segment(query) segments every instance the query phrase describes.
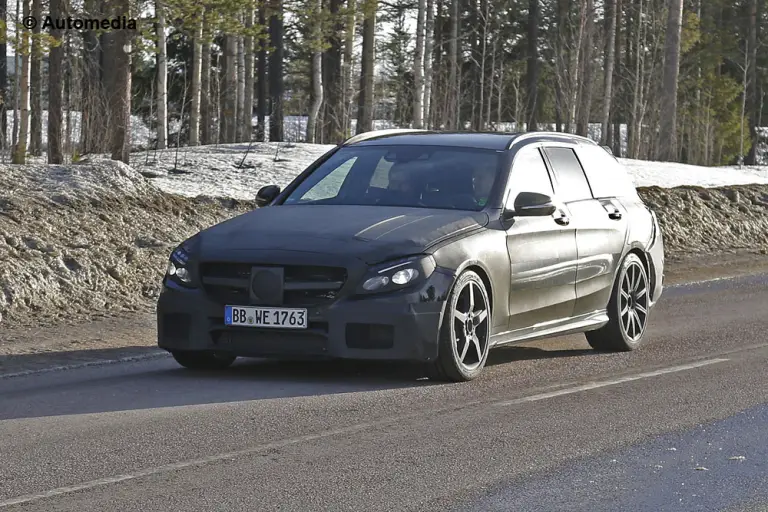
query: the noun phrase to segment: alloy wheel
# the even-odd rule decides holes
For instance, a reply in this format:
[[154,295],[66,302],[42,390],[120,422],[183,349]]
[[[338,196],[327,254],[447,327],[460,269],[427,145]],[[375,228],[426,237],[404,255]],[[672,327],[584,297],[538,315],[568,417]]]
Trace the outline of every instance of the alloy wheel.
[[489,309],[486,299],[479,286],[474,281],[468,281],[459,293],[455,305],[453,315],[454,347],[457,362],[469,371],[473,371],[482,364],[489,341]]
[[648,315],[649,291],[645,271],[639,263],[633,261],[626,269],[621,285],[619,304],[621,326],[627,338],[632,342],[639,340],[645,331]]

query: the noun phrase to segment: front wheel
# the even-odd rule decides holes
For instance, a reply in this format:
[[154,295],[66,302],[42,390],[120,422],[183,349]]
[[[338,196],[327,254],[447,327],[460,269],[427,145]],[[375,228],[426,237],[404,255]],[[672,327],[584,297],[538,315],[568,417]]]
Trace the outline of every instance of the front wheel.
[[188,369],[204,371],[222,370],[227,368],[235,361],[236,356],[204,351],[172,351],[171,353],[176,362]]
[[487,360],[490,342],[491,311],[489,298],[484,283],[475,272],[465,271],[457,280],[446,304],[445,313],[440,331],[438,358],[428,366],[430,379],[458,382],[473,380],[480,375]]
[[602,351],[630,351],[639,347],[642,343],[648,322],[650,297],[650,290],[647,272],[640,258],[635,253],[629,253],[623,261],[612,290],[611,297],[607,309],[609,321],[606,325],[599,329],[585,333],[588,342],[594,349]]

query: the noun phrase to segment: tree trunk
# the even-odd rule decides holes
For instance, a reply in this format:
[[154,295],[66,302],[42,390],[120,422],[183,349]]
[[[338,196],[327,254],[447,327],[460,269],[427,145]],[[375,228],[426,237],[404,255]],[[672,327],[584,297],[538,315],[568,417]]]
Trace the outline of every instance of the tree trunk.
[[[63,164],[62,125],[63,112],[62,103],[64,47],[63,42],[64,30],[55,28],[55,24],[50,34],[55,42],[51,44],[48,68],[48,115],[47,138],[47,159],[49,164]],[[65,17],[66,0],[50,0],[50,14],[53,19],[59,19]]]
[[580,96],[579,114],[576,133],[584,137],[588,136],[589,123],[591,115],[592,97],[593,69],[592,54],[594,46],[593,42],[594,38],[594,0],[586,0],[586,7],[584,15],[584,35],[582,43],[581,62],[581,74],[579,98]]
[[223,143],[236,143],[237,113],[237,37],[228,33],[225,37],[224,62],[224,77],[222,90],[223,109],[221,115],[223,123]]
[[617,6],[615,0],[606,0],[605,6],[606,12],[606,16],[604,74],[604,90],[600,141],[601,145],[607,145],[609,142],[609,130],[610,114],[612,98],[612,86],[614,69],[615,53],[615,41],[617,18]]
[[344,138],[343,121],[344,111],[343,98],[342,69],[343,37],[346,21],[341,12],[343,0],[330,0],[328,6],[331,24],[328,36],[328,46],[323,53],[321,66],[322,72],[322,83],[324,98],[322,141],[335,143]]
[[195,35],[193,39],[193,59],[191,87],[191,110],[189,114],[189,146],[196,146],[200,144],[201,95],[201,85],[202,51],[201,44],[202,40],[204,17],[201,9],[199,12],[200,18],[197,22],[195,28]]
[[538,51],[538,37],[540,10],[539,9],[539,0],[529,0],[529,8],[527,24],[527,61],[526,84],[527,110],[526,131],[538,131],[537,117],[538,79],[539,70]]
[[[7,57],[7,46],[5,38],[0,38],[0,131],[2,132],[0,136],[0,150],[4,152],[7,147],[7,135],[8,131],[7,120],[8,98],[8,92],[7,88],[8,82]],[[0,0],[0,22],[7,26],[7,0]]]
[[448,91],[448,124],[452,129],[457,130],[459,126],[460,109],[459,84],[459,25],[460,21],[459,16],[459,0],[451,0],[451,35],[449,43],[450,66],[449,70]]
[[356,133],[358,134],[373,130],[373,109],[374,103],[373,99],[374,91],[375,38],[377,5],[377,0],[365,0],[364,5],[363,44],[361,68],[360,89],[358,100],[358,108]]
[[[42,56],[41,23],[37,23],[33,31],[31,62],[31,128],[30,155],[39,156],[42,154],[42,116],[43,112],[42,75]],[[38,20],[42,19],[42,0],[32,0],[32,16]]]
[[167,146],[168,132],[168,121],[167,104],[168,100],[167,83],[168,66],[165,30],[165,7],[161,0],[156,0],[155,4],[157,19],[157,45],[158,49],[157,58],[157,83],[156,87],[157,101],[157,149],[165,149]]
[[351,120],[353,108],[354,92],[354,85],[352,79],[356,22],[357,0],[347,0],[347,12],[343,66],[343,105],[344,103],[343,137],[346,138],[350,136],[351,130]]
[[[116,30],[107,34],[107,46],[105,50],[105,61],[110,63],[109,72],[107,76],[108,106],[111,114],[110,123],[110,143],[111,159],[130,164],[130,134],[131,90],[131,30]],[[111,16],[130,16],[130,0],[113,0]]]
[[306,141],[310,143],[316,143],[316,128],[318,116],[323,99],[322,66],[322,53],[321,49],[322,39],[322,22],[321,18],[322,8],[322,0],[316,0],[314,7],[316,9],[312,14],[312,45],[313,49],[311,65],[312,103],[308,118],[307,126]]
[[757,148],[759,141],[758,130],[761,107],[758,98],[758,86],[759,88],[757,69],[757,48],[758,34],[757,14],[758,0],[750,0],[749,12],[748,49],[749,49],[748,68],[749,79],[748,84],[749,126],[751,145],[745,160],[746,165],[757,165]]
[[210,96],[212,92],[211,87],[211,47],[207,40],[202,44],[201,51],[201,75],[200,86],[201,90],[200,95],[200,123],[201,141],[203,145],[208,145],[214,142],[212,130],[212,124],[213,112],[212,112]]
[[247,136],[244,129],[246,121],[245,108],[245,55],[244,40],[243,36],[237,36],[237,111],[236,115],[237,125],[236,130],[237,134],[236,141],[241,142],[245,141]]
[[416,27],[416,41],[414,61],[413,66],[414,86],[413,109],[413,127],[419,129],[423,127],[424,82],[423,78],[425,55],[425,28],[426,8],[426,0],[418,0],[418,7]]
[[[29,85],[30,63],[29,51],[30,41],[30,36],[28,30],[23,30],[21,34],[22,62],[20,82],[20,105],[19,109],[20,113],[19,134],[13,157],[13,164],[22,164],[26,163],[27,144],[29,135]],[[23,0],[22,5],[24,19],[30,15],[30,9],[29,0]]]
[[[244,100],[244,109],[242,117],[243,121],[243,129],[245,140],[251,141],[253,137],[253,122],[254,88],[254,41],[253,36],[249,35],[245,37],[244,46],[245,71]],[[253,9],[249,7],[246,13],[246,26],[249,30],[253,28],[253,22],[254,14]]]
[[672,160],[676,154],[676,133],[677,83],[679,72],[680,46],[683,0],[669,0],[669,9],[666,34],[663,80],[661,102],[661,112],[657,158],[663,161]]
[[[622,46],[622,36],[621,32],[623,4],[623,0],[613,0],[616,18],[616,24],[614,38],[614,55],[612,89],[612,98],[623,98],[624,85],[625,81],[621,72]],[[621,129],[622,120],[628,124],[628,118],[626,114],[625,102],[616,102],[615,107],[611,98],[611,115],[613,119],[613,154],[619,157],[623,155],[623,141]]]
[[270,100],[269,141],[283,141],[284,137],[283,130],[283,106],[284,84],[283,66],[284,54],[283,27],[283,0],[273,0],[273,11],[271,15],[269,25],[270,45],[273,49],[269,57],[269,88]]
[[432,126],[430,113],[433,79],[433,59],[434,43],[433,31],[434,33],[435,0],[426,0],[426,7],[425,47],[424,54],[423,70],[424,78],[423,112],[422,117],[425,127],[430,128]]
[[[267,81],[267,56],[266,51],[267,43],[263,37],[260,36],[258,45],[259,49],[258,54],[258,67],[257,72],[258,76],[257,91],[257,140],[262,142],[266,141],[266,121]],[[265,7],[262,3],[259,7],[259,26],[264,27],[266,22],[265,13]]]

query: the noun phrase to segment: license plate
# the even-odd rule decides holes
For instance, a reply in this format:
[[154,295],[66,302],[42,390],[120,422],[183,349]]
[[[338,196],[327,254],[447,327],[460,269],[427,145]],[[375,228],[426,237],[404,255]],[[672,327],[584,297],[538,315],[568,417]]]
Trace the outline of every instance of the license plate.
[[262,327],[279,328],[306,329],[308,326],[308,315],[306,309],[285,308],[273,308],[242,306],[225,306],[225,315],[224,319],[225,325],[230,326]]

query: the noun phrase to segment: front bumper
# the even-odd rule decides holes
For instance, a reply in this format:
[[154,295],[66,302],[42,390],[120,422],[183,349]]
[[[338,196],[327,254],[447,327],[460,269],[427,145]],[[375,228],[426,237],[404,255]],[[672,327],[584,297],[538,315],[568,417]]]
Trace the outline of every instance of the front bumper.
[[393,293],[340,298],[329,305],[308,307],[309,325],[307,330],[268,328],[231,327],[224,326],[224,304],[213,301],[200,289],[184,289],[170,283],[162,288],[157,307],[158,347],[168,350],[215,350],[246,357],[265,357],[270,358],[293,357],[426,361],[434,360],[437,356],[439,331],[445,302],[454,280],[454,274],[438,267],[425,282],[416,288]]

